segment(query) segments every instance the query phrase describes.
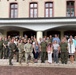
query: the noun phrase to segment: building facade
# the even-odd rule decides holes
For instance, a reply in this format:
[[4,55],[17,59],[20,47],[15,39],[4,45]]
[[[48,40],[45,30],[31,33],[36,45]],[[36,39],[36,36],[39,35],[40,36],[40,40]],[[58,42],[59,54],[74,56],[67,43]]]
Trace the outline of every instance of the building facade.
[[71,35],[75,36],[76,34],[76,0],[0,0],[0,35],[3,35],[5,37],[9,35],[14,36],[19,36],[17,35],[24,36],[25,34],[28,35],[30,38],[30,36],[34,36],[38,38],[37,39],[38,41],[40,37],[41,38],[46,35],[47,36],[57,34],[62,38],[65,35],[69,35],[67,36]]

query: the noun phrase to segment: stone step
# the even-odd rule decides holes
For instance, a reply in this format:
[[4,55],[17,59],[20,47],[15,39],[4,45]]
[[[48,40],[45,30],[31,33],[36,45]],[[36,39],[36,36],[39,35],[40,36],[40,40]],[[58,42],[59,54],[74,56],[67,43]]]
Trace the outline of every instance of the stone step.
[[[31,63],[27,64],[24,62],[23,61],[21,65],[18,61],[17,63],[15,59],[12,60],[13,66],[23,66],[36,67],[54,67],[67,68],[76,68],[76,60],[72,65],[69,60],[68,64],[61,64],[61,62],[57,63],[59,64],[53,63],[51,64],[47,63],[47,59],[45,63],[41,63],[41,60],[38,60],[38,63]],[[0,59],[0,66],[9,66],[9,60],[7,59]]]

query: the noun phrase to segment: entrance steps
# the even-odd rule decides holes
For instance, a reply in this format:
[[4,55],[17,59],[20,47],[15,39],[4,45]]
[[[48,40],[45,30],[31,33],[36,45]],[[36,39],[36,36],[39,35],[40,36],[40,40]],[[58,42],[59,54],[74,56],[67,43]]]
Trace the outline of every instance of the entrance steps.
[[[61,64],[61,62],[57,63],[59,64],[54,63],[50,64],[47,62],[47,59],[45,63],[41,63],[41,60],[38,60],[38,63],[34,63],[32,62],[27,64],[24,62],[23,61],[21,65],[19,62],[15,62],[17,61],[13,59],[12,62],[14,67],[15,66],[22,66],[35,67],[53,67],[66,68],[76,68],[76,61],[73,62],[75,63],[70,63],[70,61],[68,61],[68,64]],[[9,66],[9,60],[7,59],[0,59],[0,66]]]

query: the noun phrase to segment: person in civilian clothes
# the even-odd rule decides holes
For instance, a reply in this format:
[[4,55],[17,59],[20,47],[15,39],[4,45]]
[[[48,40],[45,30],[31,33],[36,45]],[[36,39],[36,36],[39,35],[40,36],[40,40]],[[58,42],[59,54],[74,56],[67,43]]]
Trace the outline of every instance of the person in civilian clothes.
[[36,41],[34,46],[35,58],[35,63],[39,62],[38,61],[39,52],[40,48],[38,42]]
[[48,59],[48,63],[52,63],[52,54],[53,50],[51,42],[48,42],[47,49]]
[[74,44],[72,39],[70,40],[69,41],[68,46],[68,50],[70,57],[71,64],[72,63],[74,63],[74,58],[75,48],[75,44]]
[[53,52],[54,58],[54,62],[59,63],[59,62],[58,58],[60,45],[58,44],[56,40],[55,40],[53,44]]
[[75,50],[74,59],[76,62],[76,35],[74,38]]

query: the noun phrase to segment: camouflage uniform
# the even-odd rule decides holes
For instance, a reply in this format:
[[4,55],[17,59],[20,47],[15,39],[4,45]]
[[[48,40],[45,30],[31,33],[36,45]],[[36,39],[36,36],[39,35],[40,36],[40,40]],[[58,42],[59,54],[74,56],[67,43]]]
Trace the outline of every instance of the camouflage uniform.
[[30,54],[32,61],[33,59],[33,52],[32,54],[33,50],[32,45],[30,43],[26,43],[24,46],[25,54],[25,58],[27,64],[28,62],[28,58]]
[[8,41],[3,41],[3,55],[4,59],[8,57],[8,53],[7,55],[8,51]]
[[10,43],[9,48],[9,65],[12,65],[12,62],[11,62],[14,55],[17,55],[17,60],[18,62],[18,54],[17,54],[18,50],[17,45],[16,47],[15,43]]
[[18,47],[19,51],[19,62],[20,64],[23,58],[24,52],[24,43],[19,43]]
[[65,42],[60,44],[61,52],[61,61],[63,65],[64,63],[67,64],[68,56],[68,52],[67,48],[68,44]]
[[41,62],[44,63],[46,59],[46,49],[47,43],[45,42],[41,42],[40,46],[41,44]]
[[4,58],[3,57],[3,40],[1,40],[0,43],[0,59]]

